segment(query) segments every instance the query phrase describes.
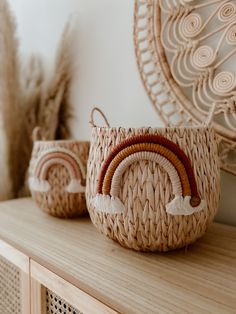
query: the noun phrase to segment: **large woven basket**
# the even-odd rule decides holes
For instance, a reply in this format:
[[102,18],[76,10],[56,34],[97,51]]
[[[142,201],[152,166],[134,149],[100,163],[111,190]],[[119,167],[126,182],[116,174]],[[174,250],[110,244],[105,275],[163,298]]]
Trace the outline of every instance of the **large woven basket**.
[[70,218],[83,215],[87,213],[85,196],[86,174],[86,168],[88,157],[90,143],[72,140],[61,140],[59,141],[35,141],[32,154],[29,171],[29,183],[32,196],[35,201],[42,210],[54,216],[62,218]]
[[204,126],[180,128],[123,128],[99,127],[93,126],[91,144],[87,170],[87,183],[86,192],[87,206],[93,223],[100,231],[123,246],[137,250],[148,251],[166,251],[186,246],[202,236],[213,219],[218,207],[220,186],[220,176],[217,141],[214,131],[211,127]]

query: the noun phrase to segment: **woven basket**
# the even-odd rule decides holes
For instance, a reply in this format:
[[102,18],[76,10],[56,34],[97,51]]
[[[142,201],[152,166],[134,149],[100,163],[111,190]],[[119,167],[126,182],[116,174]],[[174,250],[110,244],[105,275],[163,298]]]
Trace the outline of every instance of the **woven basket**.
[[166,251],[186,246],[202,236],[213,219],[218,207],[220,187],[220,176],[217,141],[214,131],[211,127],[206,126],[179,128],[122,128],[96,127],[92,119],[93,129],[87,172],[87,183],[86,192],[87,206],[93,223],[100,231],[123,246],[137,250],[148,251]]
[[90,143],[71,140],[61,140],[59,141],[35,141],[32,154],[29,171],[29,184],[32,196],[35,201],[42,210],[54,216],[61,218],[70,218],[83,215],[87,213],[85,196],[86,174],[86,167],[88,156]]

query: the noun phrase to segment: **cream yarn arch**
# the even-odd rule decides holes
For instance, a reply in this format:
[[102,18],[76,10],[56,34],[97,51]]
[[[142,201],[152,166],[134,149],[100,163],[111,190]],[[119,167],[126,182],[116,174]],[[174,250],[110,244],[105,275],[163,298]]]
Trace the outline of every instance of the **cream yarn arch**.
[[205,121],[209,112],[215,107],[213,123],[218,135],[220,143],[221,168],[236,175],[236,1],[212,0],[136,0],[134,14],[134,38],[136,57],[139,70],[144,86],[156,111],[166,125],[185,125],[200,124]]

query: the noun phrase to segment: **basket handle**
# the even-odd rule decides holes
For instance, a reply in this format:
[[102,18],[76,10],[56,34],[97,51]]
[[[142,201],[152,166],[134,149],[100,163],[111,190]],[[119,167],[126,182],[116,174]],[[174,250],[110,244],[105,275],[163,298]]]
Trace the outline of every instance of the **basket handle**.
[[32,138],[33,142],[36,141],[45,140],[45,139],[42,134],[42,129],[38,126],[36,126],[33,130],[32,134]]
[[102,116],[103,120],[104,120],[107,127],[110,127],[110,125],[108,121],[106,116],[105,115],[102,111],[102,110],[97,107],[94,107],[91,112],[90,116],[90,120],[89,122],[92,127],[97,127],[96,123],[95,125],[94,113],[97,112]]

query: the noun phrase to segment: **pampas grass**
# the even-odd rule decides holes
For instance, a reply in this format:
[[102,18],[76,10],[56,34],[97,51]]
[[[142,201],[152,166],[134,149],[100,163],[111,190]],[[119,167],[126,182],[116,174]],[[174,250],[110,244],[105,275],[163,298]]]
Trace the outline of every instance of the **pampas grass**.
[[17,51],[18,45],[15,33],[15,24],[14,19],[10,11],[7,1],[3,0],[0,0],[0,125],[1,129],[0,136],[1,149],[0,153],[1,157],[0,168],[1,177],[0,184],[0,200],[10,199],[16,195],[17,187],[19,182],[17,175],[18,170],[17,168],[18,162],[17,162],[19,147],[19,131],[21,127],[21,114],[18,101],[19,91],[19,71]]
[[32,136],[33,130],[36,126],[40,127],[40,133],[43,139],[49,140],[66,138],[70,137],[69,120],[72,116],[69,98],[70,87],[72,79],[72,69],[71,42],[72,38],[71,25],[68,23],[65,28],[58,46],[53,72],[50,78],[46,78],[42,61],[39,57],[33,56],[22,70],[22,80],[21,84],[22,88],[22,110],[24,113],[24,127],[22,131],[22,163],[24,178],[23,176],[19,188],[19,196],[25,196],[29,195],[29,191],[27,183],[27,171],[32,149]]
[[61,37],[56,56],[56,59],[52,78],[46,91],[42,98],[40,107],[39,120],[39,125],[41,128],[43,135],[46,139],[62,138],[69,137],[70,133],[69,131],[68,120],[71,115],[71,107],[69,101],[69,94],[72,77],[73,68],[71,62],[72,58],[71,53],[72,35],[71,24],[68,22]]
[[23,65],[19,66],[18,53],[18,43],[15,35],[16,31],[15,23],[6,0],[0,0],[0,142],[1,146],[0,155],[0,200],[8,199],[19,196],[29,195],[29,191],[26,183],[27,171],[30,159],[33,144],[32,137],[33,129],[39,125],[42,134],[45,139],[50,140],[57,138],[66,138],[70,136],[69,127],[68,123],[71,113],[69,98],[70,87],[72,78],[72,64],[71,47],[72,39],[71,24],[67,24],[63,33],[57,50],[53,72],[51,76],[46,76],[42,60],[39,56],[33,56]]
[[44,72],[42,61],[40,57],[34,55],[22,65],[21,70],[21,112],[23,112],[22,119],[22,126],[20,136],[20,141],[21,145],[19,155],[20,153],[20,159],[21,167],[20,174],[18,171],[18,175],[20,178],[18,182],[17,196],[21,197],[29,195],[29,190],[26,183],[27,172],[28,168],[33,145],[32,136],[34,128],[38,125],[40,104],[43,91],[43,86],[45,77]]

